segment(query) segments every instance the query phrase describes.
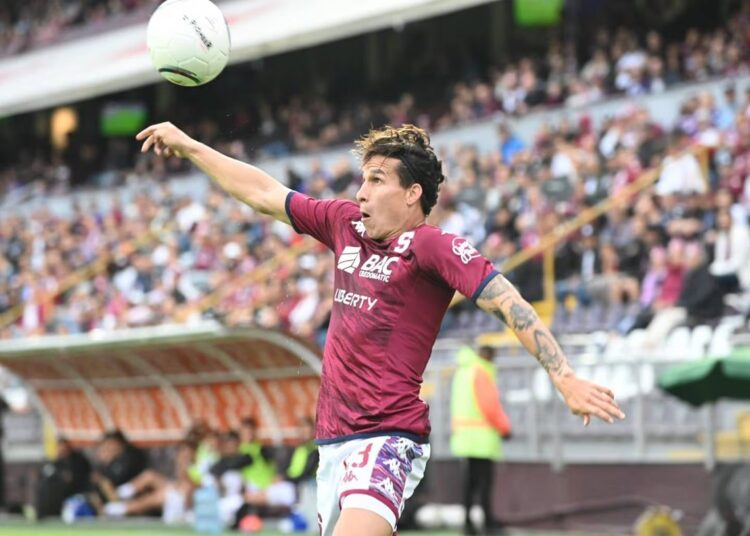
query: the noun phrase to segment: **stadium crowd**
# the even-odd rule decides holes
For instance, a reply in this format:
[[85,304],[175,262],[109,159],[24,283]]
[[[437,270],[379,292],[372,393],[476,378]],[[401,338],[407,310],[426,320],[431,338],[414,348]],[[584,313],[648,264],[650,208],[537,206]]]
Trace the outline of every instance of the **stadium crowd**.
[[[562,106],[581,108],[611,96],[623,94],[631,96],[662,92],[668,87],[682,82],[701,81],[714,77],[739,75],[750,72],[747,28],[750,21],[750,2],[745,2],[742,9],[722,27],[709,31],[688,30],[682,40],[668,42],[655,29],[641,36],[623,27],[614,32],[607,28],[599,28],[587,49],[578,50],[572,42],[552,42],[545,55],[517,57],[502,65],[494,65],[482,73],[467,65],[461,78],[444,80],[447,92],[431,96],[406,92],[393,102],[333,98],[320,91],[298,94],[272,107],[263,101],[244,103],[239,119],[250,114],[261,127],[244,142],[244,149],[252,156],[282,156],[293,152],[312,151],[334,145],[345,144],[365,132],[370,125],[412,123],[431,131],[449,127],[498,114],[518,116],[543,107]],[[431,71],[444,71],[439,58],[433,58]],[[326,87],[325,81],[312,80],[307,87]],[[227,130],[239,130],[243,127],[238,123]]]
[[[684,102],[676,125],[657,125],[646,110],[633,105],[595,130],[586,118],[539,132],[534,144],[527,146],[500,123],[497,150],[481,155],[473,146],[439,147],[449,177],[429,221],[451,232],[466,235],[499,265],[519,249],[533,244],[559,223],[604,198],[614,196],[649,167],[664,165],[657,183],[566,242],[556,254],[557,297],[560,302],[558,328],[572,330],[602,329],[625,330],[646,323],[660,310],[683,303],[685,282],[693,265],[704,266],[723,293],[735,294],[750,290],[750,242],[747,213],[750,208],[750,100],[738,96],[730,84],[721,103],[708,94],[697,95]],[[201,199],[173,195],[168,183],[157,185],[133,171],[131,181],[144,181],[142,192],[126,202],[113,193],[111,208],[79,206],[69,221],[45,211],[2,219],[0,238],[0,312],[22,307],[18,321],[1,329],[2,338],[54,333],[73,333],[163,323],[198,311],[192,306],[216,289],[225,289],[223,298],[202,314],[214,315],[233,325],[246,324],[285,328],[308,337],[324,336],[332,290],[333,259],[322,248],[314,246],[294,263],[281,263],[271,279],[234,286],[228,282],[254,269],[301,239],[288,227],[261,217],[215,190]],[[315,163],[306,175],[289,177],[295,188],[317,197],[353,197],[358,187],[355,171],[347,159],[329,170]],[[542,299],[541,264],[537,261],[507,275],[529,300]],[[58,294],[70,274],[96,260],[103,252],[112,252],[104,271]],[[693,145],[710,151],[707,178],[695,156],[681,153]],[[459,310],[445,327],[470,328],[477,319]],[[722,303],[691,308],[699,314],[721,315]],[[140,246],[133,241],[151,230],[153,238]],[[572,301],[574,295],[579,314],[563,314]]]
[[154,7],[159,4],[159,0],[111,0],[104,2],[97,0],[5,0],[0,11],[0,57],[13,55],[34,47],[48,45],[58,41],[73,29],[82,27],[95,28],[108,19],[113,19],[135,11]]
[[270,446],[260,441],[255,420],[247,416],[241,422],[238,429],[220,432],[200,423],[193,426],[176,446],[170,469],[151,459],[159,450],[145,450],[133,444],[118,430],[107,432],[89,452],[75,448],[66,438],[58,438],[56,456],[43,467],[36,481],[33,506],[37,519],[60,515],[68,522],[94,516],[115,517],[160,515],[168,525],[193,521],[197,502],[212,502],[218,513],[216,532],[224,527],[253,532],[261,529],[264,518],[285,518],[289,529],[305,530],[316,522],[314,512],[310,510],[306,493],[314,479],[318,463],[317,447],[314,443],[314,423],[309,417],[300,420],[301,440],[291,446]]
[[[680,40],[668,41],[655,29],[642,35],[621,27],[615,31],[602,27],[592,32],[587,45],[577,47],[570,41],[553,41],[545,54],[519,56],[501,65],[478,68],[470,62],[447,69],[439,56],[415,59],[426,71],[445,74],[439,79],[445,90],[436,92],[434,87],[403,93],[393,102],[331,94],[327,81],[310,79],[306,91],[270,101],[267,95],[240,95],[220,104],[226,113],[218,114],[216,107],[181,107],[170,116],[174,122],[208,143],[223,142],[231,154],[254,158],[275,157],[349,143],[372,125],[412,123],[433,131],[496,115],[519,116],[542,107],[565,106],[578,109],[614,95],[637,95],[660,92],[677,83],[735,76],[750,72],[748,50],[750,19],[750,0],[722,26],[711,30],[689,29]],[[0,171],[0,194],[26,195],[60,191],[91,182],[108,185],[123,178],[122,170],[132,167],[127,145],[116,139],[96,143],[74,140],[63,156],[48,159],[19,150],[23,158]],[[155,0],[116,0],[109,2],[75,0],[47,2],[14,0],[8,9],[0,10],[0,50],[15,50],[25,39],[42,39],[51,32],[42,30],[90,22],[156,4]],[[160,164],[151,164],[157,173],[170,172]]]
[[[675,125],[658,125],[645,109],[633,105],[595,129],[588,118],[541,129],[531,146],[518,139],[505,121],[499,121],[497,150],[481,155],[473,146],[439,147],[448,178],[430,221],[452,232],[469,236],[498,265],[585,207],[616,194],[648,168],[665,165],[658,183],[564,244],[556,254],[558,329],[583,330],[596,328],[625,331],[648,323],[659,310],[684,303],[680,296],[689,263],[712,259],[710,274],[729,296],[749,290],[747,220],[750,198],[748,135],[750,128],[750,91],[742,96],[730,81],[719,103],[709,94],[696,95],[679,104],[681,113]],[[282,328],[320,340],[325,334],[332,290],[332,259],[318,247],[277,268],[273,278],[236,287],[228,283],[256,268],[300,240],[287,226],[267,221],[216,190],[201,199],[175,195],[167,179],[188,169],[186,162],[139,155],[133,164],[130,144],[113,138],[105,156],[86,143],[73,158],[40,159],[0,170],[0,182],[7,187],[6,202],[31,177],[30,195],[65,192],[83,176],[95,175],[98,184],[142,184],[140,195],[125,200],[114,188],[108,206],[76,206],[72,218],[62,218],[46,211],[0,219],[0,313],[18,313],[16,322],[0,326],[0,338],[85,332],[155,324],[207,313],[233,325],[248,324]],[[225,139],[217,122],[205,119],[185,126],[190,134],[232,156],[246,160],[254,156],[249,147],[264,147],[266,154],[281,154],[349,141],[370,124],[414,122],[429,128],[440,128],[497,113],[520,114],[538,105],[580,106],[617,91],[635,96],[679,81],[740,74],[747,70],[746,33],[750,2],[744,8],[722,28],[704,34],[690,30],[682,42],[665,44],[658,33],[648,33],[642,44],[632,32],[596,33],[590,59],[579,66],[570,47],[553,45],[543,63],[524,58],[485,79],[456,83],[447,112],[422,111],[409,93],[393,104],[331,104],[319,96],[313,102],[297,96],[285,106],[261,109],[260,136],[266,140]],[[307,172],[289,171],[289,186],[314,196],[353,198],[358,186],[357,172],[346,158],[328,170],[316,163]],[[509,275],[530,301],[542,298],[541,263],[535,261]],[[106,267],[91,278],[70,287],[71,275],[101,257],[107,251]],[[446,328],[471,329],[479,319],[460,308],[446,320]],[[694,155],[679,156],[689,146],[704,146],[709,154],[709,174],[705,178]],[[201,300],[219,288],[228,291],[208,309]],[[747,309],[740,293],[729,300],[740,310]],[[136,8],[139,2],[119,2],[110,9]],[[19,7],[41,9],[42,2],[19,3]],[[578,99],[577,85],[585,88],[589,97]],[[575,301],[577,314],[564,314]]]

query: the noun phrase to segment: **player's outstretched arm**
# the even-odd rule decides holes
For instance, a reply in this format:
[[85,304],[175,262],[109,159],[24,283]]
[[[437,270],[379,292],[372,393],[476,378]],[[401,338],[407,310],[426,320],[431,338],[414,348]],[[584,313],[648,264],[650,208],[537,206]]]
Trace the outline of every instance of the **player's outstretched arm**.
[[502,275],[498,274],[485,287],[476,301],[478,306],[499,318],[510,327],[527,350],[534,355],[550,376],[573,414],[583,416],[584,424],[588,425],[591,414],[611,423],[617,418],[622,419],[626,417],[619,408],[610,389],[577,377],[567,360],[561,348],[548,329],[539,318],[531,305],[523,299],[513,285],[508,282]]
[[286,223],[290,223],[285,210],[286,197],[290,190],[266,173],[258,168],[226,156],[208,146],[193,139],[171,123],[166,122],[147,127],[136,136],[136,140],[143,141],[142,152],[146,152],[152,148],[157,155],[168,157],[175,156],[188,159],[210,177],[213,181],[230,194],[259,212],[266,214]]

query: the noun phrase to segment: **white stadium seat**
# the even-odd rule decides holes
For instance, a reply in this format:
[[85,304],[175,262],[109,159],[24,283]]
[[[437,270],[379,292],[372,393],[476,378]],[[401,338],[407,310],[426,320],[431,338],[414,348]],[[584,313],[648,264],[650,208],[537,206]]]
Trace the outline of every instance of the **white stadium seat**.
[[714,330],[711,326],[705,325],[699,325],[694,328],[691,333],[690,350],[691,357],[697,358],[701,358],[705,357],[710,343],[712,339]]
[[684,326],[680,326],[672,330],[666,339],[666,342],[660,347],[660,352],[666,359],[681,360],[689,359],[689,353],[691,334],[690,329]]

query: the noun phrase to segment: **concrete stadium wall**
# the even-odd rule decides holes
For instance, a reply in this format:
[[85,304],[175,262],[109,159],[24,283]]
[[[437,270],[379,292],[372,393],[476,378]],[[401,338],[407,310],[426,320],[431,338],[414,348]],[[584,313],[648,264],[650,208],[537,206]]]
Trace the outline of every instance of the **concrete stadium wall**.
[[[507,520],[513,526],[534,514],[612,503],[613,508],[608,511],[590,511],[575,515],[551,515],[527,524],[536,528],[573,529],[597,526],[631,527],[645,507],[634,504],[638,499],[666,506],[683,513],[682,526],[685,534],[692,534],[711,504],[711,474],[698,464],[583,464],[569,465],[559,471],[554,471],[548,463],[497,463],[495,467],[493,498],[494,514],[502,520]],[[414,503],[436,502],[442,504],[462,503],[461,462],[457,460],[441,460],[429,462],[426,479],[417,490]],[[624,506],[619,509],[614,507],[621,499]]]

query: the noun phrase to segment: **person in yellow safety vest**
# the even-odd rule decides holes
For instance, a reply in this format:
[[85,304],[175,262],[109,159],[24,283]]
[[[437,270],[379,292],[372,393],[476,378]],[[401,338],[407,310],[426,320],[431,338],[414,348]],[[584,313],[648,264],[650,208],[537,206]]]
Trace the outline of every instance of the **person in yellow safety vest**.
[[219,447],[220,441],[220,436],[217,431],[209,429],[204,423],[201,423],[188,432],[186,439],[194,442],[198,445],[193,462],[188,469],[187,473],[192,481],[198,486],[209,485],[213,480],[210,474],[210,468],[219,461],[220,457]]
[[314,483],[319,460],[318,448],[314,441],[315,433],[314,420],[309,417],[303,417],[301,421],[303,442],[297,445],[291,453],[281,473],[276,476],[271,484],[263,490],[253,489],[248,489],[245,494],[245,503],[238,516],[239,521],[246,516],[256,516],[263,513],[265,509],[284,508],[289,509],[291,513],[302,517],[309,526],[315,526],[317,512],[314,493],[310,494],[307,484]]
[[267,489],[273,482],[276,475],[276,465],[274,461],[271,449],[260,442],[257,437],[257,423],[255,419],[251,417],[246,417],[241,422],[239,431],[240,439],[239,453],[251,456],[253,462],[242,470],[242,475],[246,483],[257,491]]
[[284,477],[288,480],[296,484],[308,479],[314,479],[319,461],[318,447],[315,443],[315,437],[314,420],[308,416],[301,419],[301,424],[304,431],[303,436],[304,441],[296,446],[292,453],[286,468]]
[[480,505],[484,512],[485,530],[491,527],[501,532],[503,525],[493,518],[491,504],[494,462],[502,458],[502,437],[509,437],[511,433],[511,424],[501,404],[497,386],[496,369],[492,362],[494,355],[494,348],[482,345],[477,353],[468,346],[460,349],[458,353],[458,367],[452,383],[451,410],[452,424],[451,449],[454,455],[465,460],[462,467],[464,475],[463,500],[466,512],[464,534],[480,534],[471,522],[469,514],[476,492],[480,494]]

